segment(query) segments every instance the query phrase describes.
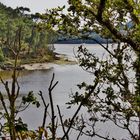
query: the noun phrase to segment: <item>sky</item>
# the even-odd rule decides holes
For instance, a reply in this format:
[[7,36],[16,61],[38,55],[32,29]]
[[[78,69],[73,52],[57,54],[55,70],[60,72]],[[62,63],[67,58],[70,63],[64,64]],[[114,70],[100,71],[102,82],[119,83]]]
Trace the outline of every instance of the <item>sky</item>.
[[58,6],[68,5],[67,4],[67,0],[0,0],[0,2],[7,6],[9,6],[13,8],[19,7],[21,6],[30,8],[31,12],[34,13],[38,12],[42,13],[45,12],[45,9],[49,9],[54,8]]

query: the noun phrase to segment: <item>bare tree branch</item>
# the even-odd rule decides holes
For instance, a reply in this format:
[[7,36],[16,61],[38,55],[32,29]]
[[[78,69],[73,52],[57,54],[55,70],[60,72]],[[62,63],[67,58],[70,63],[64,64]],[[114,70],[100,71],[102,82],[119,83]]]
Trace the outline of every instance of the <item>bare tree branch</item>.
[[[62,129],[65,135],[65,133],[66,133],[65,128],[62,117],[60,109],[58,105],[57,105],[59,116],[62,128]],[[66,134],[66,139],[69,140],[69,136]]]
[[51,108],[51,112],[52,116],[51,114],[52,129],[52,140],[55,140],[56,136],[55,137],[56,134],[56,130],[55,121],[56,115],[55,117],[54,106],[52,96],[52,91],[58,83],[58,80],[57,82],[53,84],[54,80],[55,74],[53,73],[52,79],[50,83],[50,85],[48,89],[49,93],[50,104]]

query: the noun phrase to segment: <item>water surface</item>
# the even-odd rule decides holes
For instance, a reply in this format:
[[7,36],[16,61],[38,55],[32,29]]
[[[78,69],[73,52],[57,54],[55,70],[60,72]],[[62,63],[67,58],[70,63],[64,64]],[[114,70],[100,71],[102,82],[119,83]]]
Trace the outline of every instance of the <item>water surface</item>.
[[[38,95],[39,91],[42,91],[46,101],[46,103],[49,103],[48,93],[48,89],[52,76],[53,73],[55,73],[55,81],[59,81],[58,85],[56,87],[53,92],[53,100],[55,105],[59,105],[61,109],[62,113],[65,117],[71,117],[77,107],[76,105],[72,110],[66,110],[67,105],[65,103],[69,101],[70,99],[69,97],[71,93],[78,91],[77,84],[78,84],[84,81],[88,83],[92,83],[93,79],[93,75],[84,71],[81,67],[78,66],[78,64],[71,65],[67,65],[63,64],[64,65],[58,65],[54,64],[52,69],[48,70],[43,70],[33,71],[29,73],[29,74],[19,78],[19,82],[21,89],[21,94],[22,94],[26,95],[29,91],[33,91],[40,101],[40,99]],[[44,107],[42,105],[40,108],[36,109],[36,107],[30,106],[24,113],[20,113],[20,116],[22,116],[24,121],[28,124],[30,129],[37,129],[37,127],[41,125],[43,114]],[[55,44],[55,51],[58,53],[67,55],[70,58],[75,59],[76,49],[77,51],[78,44]],[[86,45],[86,46],[89,50],[95,54],[100,57],[102,57],[105,53],[104,49],[97,45],[89,44],[91,45]],[[121,133],[123,132],[118,130],[110,123],[109,122],[108,126],[104,126],[105,130],[110,129],[111,133],[120,137],[118,138],[121,138],[124,134]],[[81,139],[80,140],[98,140],[100,139],[94,138],[81,137]],[[75,133],[76,132],[72,133],[72,139],[74,139],[74,135]],[[56,109],[56,114],[58,114],[57,110]],[[98,126],[102,128],[103,126]],[[59,133],[61,133],[60,130]]]

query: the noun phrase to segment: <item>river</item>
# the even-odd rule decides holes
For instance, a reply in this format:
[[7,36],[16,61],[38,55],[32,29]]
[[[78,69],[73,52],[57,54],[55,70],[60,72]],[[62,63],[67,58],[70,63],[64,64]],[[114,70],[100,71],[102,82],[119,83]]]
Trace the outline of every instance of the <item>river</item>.
[[[58,85],[56,87],[53,92],[53,99],[55,106],[58,105],[60,106],[62,113],[66,118],[71,117],[77,107],[76,105],[72,110],[66,110],[67,105],[65,103],[69,101],[70,100],[69,95],[74,92],[78,91],[78,89],[76,85],[84,81],[88,83],[91,83],[93,79],[93,75],[84,71],[81,67],[78,66],[78,64],[70,65],[72,64],[66,65],[64,64],[60,65],[54,64],[52,69],[48,70],[43,70],[33,71],[28,74],[24,76],[19,78],[19,82],[21,89],[20,89],[22,94],[26,94],[30,91],[33,91],[37,96],[37,94],[40,90],[42,91],[47,103],[49,103],[48,94],[48,87],[53,73],[55,73],[55,81],[59,81]],[[28,124],[30,130],[31,129],[37,129],[37,127],[41,125],[43,114],[43,110],[44,108],[42,104],[41,107],[37,109],[33,106],[31,106],[23,113],[18,114],[23,118],[24,122]],[[67,55],[67,56],[72,59],[76,59],[75,58],[73,51],[75,51],[76,53],[77,47],[80,45],[76,44],[55,44],[55,51],[58,53]],[[86,43],[86,47],[92,52],[101,57],[106,52],[101,47],[95,44],[93,45],[94,44],[87,45]],[[121,132],[123,131],[119,131],[114,127],[110,124],[108,126],[104,126],[105,130],[109,129],[111,131],[112,135],[118,136],[118,138],[121,138],[125,134]],[[89,138],[84,136],[79,139],[81,140],[99,140],[101,139],[93,138]],[[74,133],[73,131],[71,140],[74,140],[74,136],[75,132]],[[58,132],[58,136],[60,134],[61,136],[61,132]],[[54,113],[58,114],[57,110],[55,110],[56,112]],[[38,98],[40,100],[39,95]]]

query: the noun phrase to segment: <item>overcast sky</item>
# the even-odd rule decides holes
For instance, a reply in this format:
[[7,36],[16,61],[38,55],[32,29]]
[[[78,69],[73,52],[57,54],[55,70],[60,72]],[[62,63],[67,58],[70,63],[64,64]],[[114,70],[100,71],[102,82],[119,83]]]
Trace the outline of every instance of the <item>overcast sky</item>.
[[30,8],[31,12],[35,13],[36,12],[45,12],[45,9],[56,8],[54,7],[60,6],[67,5],[67,0],[0,0],[0,2],[4,4],[13,8],[19,7],[21,6]]

